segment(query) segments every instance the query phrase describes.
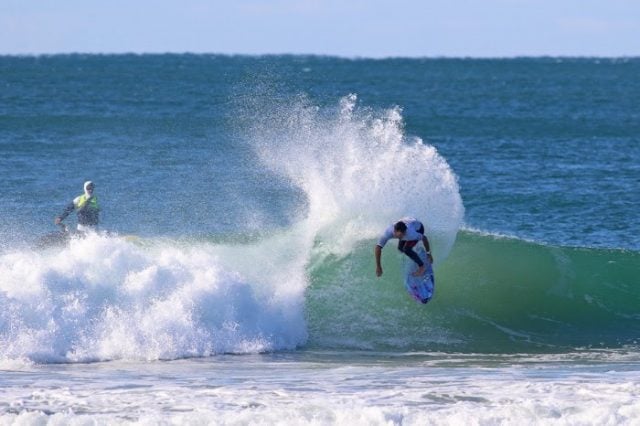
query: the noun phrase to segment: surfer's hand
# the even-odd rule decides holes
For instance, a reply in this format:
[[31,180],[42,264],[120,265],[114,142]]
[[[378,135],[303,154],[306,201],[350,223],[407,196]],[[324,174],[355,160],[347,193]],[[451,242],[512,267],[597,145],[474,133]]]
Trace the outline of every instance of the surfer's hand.
[[60,217],[56,217],[54,221],[56,225],[59,225],[61,223],[61,219]]
[[381,266],[377,266],[376,269],[376,276],[379,277],[383,274],[383,270]]

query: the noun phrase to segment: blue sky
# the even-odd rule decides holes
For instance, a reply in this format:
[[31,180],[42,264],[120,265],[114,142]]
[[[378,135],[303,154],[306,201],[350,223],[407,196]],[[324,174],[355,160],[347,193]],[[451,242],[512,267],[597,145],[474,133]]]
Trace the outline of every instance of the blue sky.
[[640,56],[640,0],[437,0],[368,0],[175,0],[0,0],[0,54],[22,54],[88,52],[116,53],[171,52],[263,54],[271,53],[324,54],[352,57],[424,56],[470,56],[474,57],[533,56]]

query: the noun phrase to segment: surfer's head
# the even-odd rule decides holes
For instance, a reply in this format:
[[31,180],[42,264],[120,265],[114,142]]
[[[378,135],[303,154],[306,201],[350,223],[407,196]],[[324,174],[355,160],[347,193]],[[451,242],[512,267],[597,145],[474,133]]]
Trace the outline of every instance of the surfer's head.
[[87,196],[91,196],[95,187],[94,183],[91,181],[86,181],[84,184],[84,191]]
[[395,238],[403,238],[407,230],[407,227],[405,223],[401,221],[399,221],[394,224],[394,231],[393,233]]

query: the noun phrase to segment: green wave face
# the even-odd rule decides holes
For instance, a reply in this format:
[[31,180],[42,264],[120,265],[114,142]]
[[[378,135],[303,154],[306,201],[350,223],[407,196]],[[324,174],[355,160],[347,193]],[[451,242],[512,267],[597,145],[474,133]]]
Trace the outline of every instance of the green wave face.
[[309,343],[310,347],[380,350],[491,352],[495,353],[528,351],[555,352],[581,348],[618,347],[637,344],[640,333],[640,252],[583,248],[553,247],[510,238],[496,237],[466,231],[461,233],[448,259],[436,268],[436,295],[428,305],[423,306],[410,299],[403,287],[400,268],[402,256],[389,244],[383,254],[384,276],[376,279],[373,260],[373,241],[363,242],[347,257],[316,257],[311,266],[311,284],[307,292],[307,316],[309,324]]

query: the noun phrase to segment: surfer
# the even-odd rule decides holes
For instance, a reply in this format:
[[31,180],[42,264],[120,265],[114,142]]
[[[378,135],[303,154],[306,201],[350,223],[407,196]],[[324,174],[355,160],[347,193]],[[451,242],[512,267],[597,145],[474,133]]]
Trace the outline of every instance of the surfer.
[[93,194],[95,186],[92,181],[86,181],[84,184],[84,193],[76,198],[70,203],[69,203],[61,214],[55,218],[55,224],[59,225],[74,209],[77,210],[77,230],[81,232],[96,231],[99,221],[99,213],[100,209],[98,203],[97,197]]
[[418,270],[412,275],[421,277],[425,272],[425,265],[413,248],[421,241],[423,242],[429,262],[433,263],[429,242],[427,238],[424,234],[424,225],[416,219],[408,217],[402,219],[391,225],[387,228],[376,245],[374,250],[376,265],[376,274],[379,278],[383,274],[383,270],[381,264],[381,259],[382,249],[391,238],[399,238],[398,249],[409,257],[418,265]]

